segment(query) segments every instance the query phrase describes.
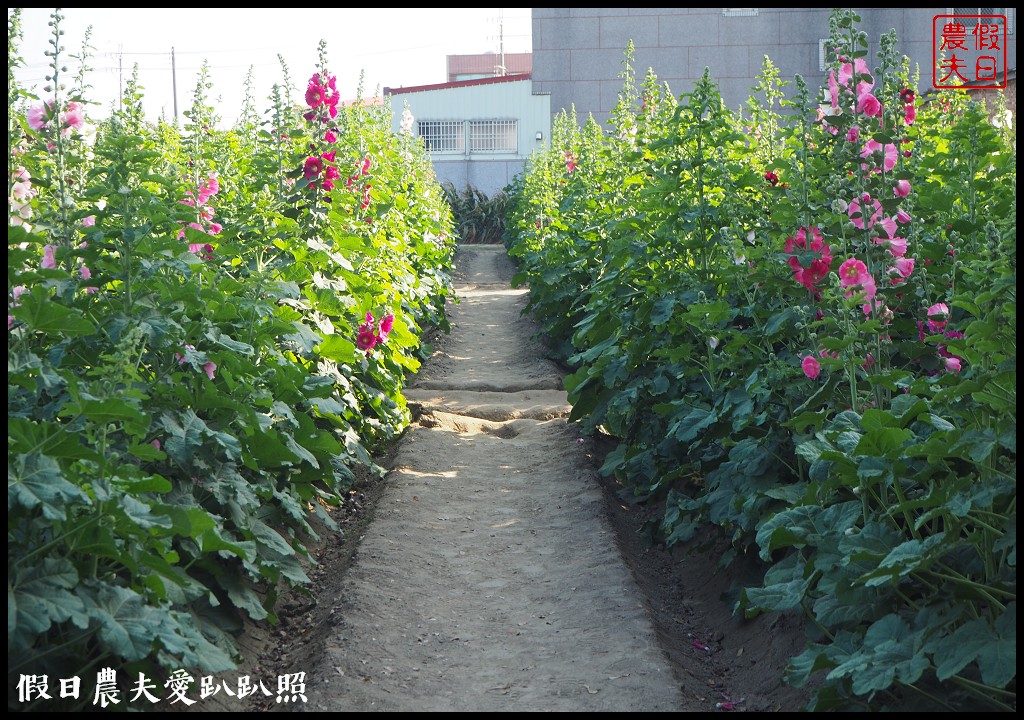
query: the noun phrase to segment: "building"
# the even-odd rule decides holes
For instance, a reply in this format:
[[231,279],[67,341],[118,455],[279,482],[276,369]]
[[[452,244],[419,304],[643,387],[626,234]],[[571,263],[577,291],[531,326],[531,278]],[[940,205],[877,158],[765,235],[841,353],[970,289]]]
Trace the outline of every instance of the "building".
[[400,128],[404,109],[408,107],[414,118],[414,131],[425,143],[431,154],[436,175],[440,183],[452,183],[459,192],[469,185],[489,196],[509,185],[535,150],[539,149],[548,137],[551,117],[550,97],[533,93],[532,77],[527,74],[475,79],[422,86],[384,89],[385,99],[390,102],[395,132]]
[[453,82],[490,77],[531,74],[532,68],[532,53],[501,53],[490,52],[482,54],[447,55],[447,82]]
[[[738,109],[749,96],[766,54],[771,58],[785,80],[800,74],[815,88],[825,81],[827,61],[825,45],[829,32],[829,8],[532,8],[533,91],[550,93],[553,114],[574,106],[581,121],[591,114],[603,126],[617,102],[627,44],[632,40],[635,50],[633,66],[639,82],[650,67],[675,96],[691,91],[707,66],[728,107]],[[870,59],[875,58],[881,36],[892,28],[897,32],[898,50],[920,68],[922,91],[930,86],[936,17],[942,15],[1003,14],[1007,16],[1005,69],[1016,74],[1016,8],[859,8],[860,29],[868,33]]]

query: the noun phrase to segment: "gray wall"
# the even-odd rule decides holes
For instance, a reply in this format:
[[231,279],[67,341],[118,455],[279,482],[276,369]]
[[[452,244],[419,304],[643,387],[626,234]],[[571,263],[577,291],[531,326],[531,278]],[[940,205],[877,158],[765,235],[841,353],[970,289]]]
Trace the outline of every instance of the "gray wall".
[[[814,89],[826,78],[819,65],[819,40],[828,37],[830,8],[756,8],[757,15],[724,15],[722,8],[532,8],[534,92],[550,92],[552,114],[574,107],[581,122],[591,113],[602,126],[608,119],[622,87],[621,77],[627,42],[632,39],[635,49],[634,69],[639,83],[649,67],[653,69],[662,84],[667,82],[674,96],[691,91],[707,65],[728,107],[738,109],[748,98],[765,55],[770,56],[785,81],[800,73]],[[899,51],[921,67],[921,90],[931,87],[933,17],[950,12],[948,8],[902,9],[859,8],[860,28],[868,34],[872,59],[877,51],[880,36],[891,29],[896,29]],[[1008,8],[1007,68],[1016,69],[1016,9]]]
[[467,184],[479,190],[489,197],[502,190],[511,183],[515,175],[523,171],[525,160],[494,161],[480,160],[468,161],[458,157],[447,160],[442,156],[433,156],[433,167],[439,183],[452,183],[457,191],[462,192]]

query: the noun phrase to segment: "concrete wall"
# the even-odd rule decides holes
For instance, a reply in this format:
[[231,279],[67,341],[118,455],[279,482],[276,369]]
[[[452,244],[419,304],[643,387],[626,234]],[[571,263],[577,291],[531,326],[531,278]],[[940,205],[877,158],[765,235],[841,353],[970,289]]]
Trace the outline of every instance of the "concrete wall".
[[[552,114],[574,106],[581,123],[591,113],[602,126],[608,120],[622,86],[621,78],[626,46],[631,38],[635,47],[634,68],[639,84],[648,68],[652,68],[662,83],[667,83],[674,96],[690,92],[707,66],[729,108],[739,108],[747,99],[766,54],[779,69],[782,79],[789,80],[800,73],[812,88],[820,86],[826,78],[819,65],[819,41],[829,36],[830,8],[767,8],[731,9],[727,15],[722,8],[532,8],[534,92],[550,92]],[[859,8],[860,28],[868,34],[872,62],[882,33],[896,29],[899,51],[920,66],[922,91],[931,85],[933,16],[949,13],[950,8],[897,9]],[[1008,8],[1010,32],[1007,39],[1007,68],[1016,69],[1016,10]]]

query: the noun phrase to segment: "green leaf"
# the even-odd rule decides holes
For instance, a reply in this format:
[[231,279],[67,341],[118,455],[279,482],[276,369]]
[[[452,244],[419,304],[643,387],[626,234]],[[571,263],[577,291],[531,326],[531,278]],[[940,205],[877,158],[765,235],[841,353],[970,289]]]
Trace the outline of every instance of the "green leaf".
[[44,558],[42,562],[15,568],[13,584],[9,584],[8,630],[9,646],[22,651],[28,651],[34,644],[37,637],[48,630],[52,624],[70,620],[78,627],[84,629],[89,624],[81,598],[71,592],[78,584],[79,576],[72,562],[65,558]]
[[25,293],[20,298],[20,305],[9,307],[9,313],[35,331],[57,335],[74,336],[89,334],[95,332],[95,326],[78,310],[61,305],[55,298],[51,297],[43,285],[38,285],[33,288],[31,293]]
[[19,454],[8,466],[8,512],[14,507],[21,507],[30,510],[41,506],[44,517],[50,520],[66,520],[66,505],[77,504],[91,505],[90,499],[81,489],[64,479],[61,469],[57,462],[50,457],[37,454]]

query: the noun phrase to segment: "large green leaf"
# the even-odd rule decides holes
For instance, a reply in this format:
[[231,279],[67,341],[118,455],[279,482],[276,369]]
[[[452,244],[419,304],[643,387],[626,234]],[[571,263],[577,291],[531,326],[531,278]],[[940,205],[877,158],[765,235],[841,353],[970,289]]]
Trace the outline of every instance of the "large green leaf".
[[91,504],[90,499],[82,490],[65,479],[57,462],[48,456],[33,454],[18,454],[8,466],[8,509],[19,507],[27,509],[41,508],[44,517],[50,520],[63,520],[67,519],[66,508],[67,504]]

